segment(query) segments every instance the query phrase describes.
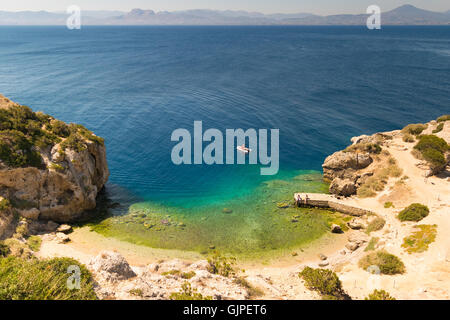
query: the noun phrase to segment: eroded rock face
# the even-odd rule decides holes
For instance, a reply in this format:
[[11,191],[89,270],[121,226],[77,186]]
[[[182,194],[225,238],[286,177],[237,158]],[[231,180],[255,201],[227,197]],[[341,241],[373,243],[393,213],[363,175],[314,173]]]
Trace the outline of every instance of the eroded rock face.
[[346,179],[335,178],[332,182],[329,189],[332,194],[334,194],[347,197],[356,193],[357,189],[356,185],[354,180]]
[[[102,140],[83,127],[74,125],[71,127],[47,115],[39,116],[48,118],[32,120],[41,125],[40,131],[48,135],[54,134],[51,126],[55,127],[54,123],[60,123],[71,131],[64,136],[58,137],[59,141],[56,141],[45,147],[38,145],[32,146],[32,150],[40,156],[42,164],[38,166],[34,165],[9,165],[7,159],[0,159],[0,195],[10,201],[21,216],[34,220],[52,220],[58,222],[68,222],[76,220],[86,210],[95,208],[97,194],[104,186],[109,176],[109,172],[106,159],[106,150]],[[10,110],[11,107],[20,110],[21,106],[0,95],[0,109]],[[69,144],[64,146],[65,141],[75,137],[82,147],[78,148]],[[30,118],[38,115],[30,110]]]
[[322,165],[325,178],[331,181],[336,178],[347,179],[351,179],[354,175],[354,171],[365,168],[370,165],[373,161],[369,154],[370,153],[357,153],[349,152],[339,151],[331,155],[326,158],[324,164]]

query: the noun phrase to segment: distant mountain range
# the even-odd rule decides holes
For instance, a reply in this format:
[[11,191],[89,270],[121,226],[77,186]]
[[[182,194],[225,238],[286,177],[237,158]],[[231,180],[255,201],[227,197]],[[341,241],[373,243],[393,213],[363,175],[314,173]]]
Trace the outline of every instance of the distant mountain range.
[[[256,12],[234,11],[193,10],[169,12],[165,11],[157,12],[150,10],[134,9],[130,12],[110,11],[82,11],[82,25],[365,25],[368,15],[364,14],[353,15],[349,14],[322,16],[307,13],[287,14],[264,14]],[[382,25],[450,25],[450,10],[445,12],[436,12],[420,9],[411,5],[405,5],[381,14]],[[36,12],[28,11],[14,12],[0,11],[0,25],[65,25],[68,15],[63,12],[54,12],[40,11]]]

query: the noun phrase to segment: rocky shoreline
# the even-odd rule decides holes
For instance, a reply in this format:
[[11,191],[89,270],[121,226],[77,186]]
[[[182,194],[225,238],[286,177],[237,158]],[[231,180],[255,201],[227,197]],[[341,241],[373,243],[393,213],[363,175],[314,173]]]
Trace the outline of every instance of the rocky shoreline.
[[[323,166],[324,178],[330,182],[330,196],[335,198],[337,203],[350,207],[367,209],[367,213],[355,216],[350,215],[330,228],[330,232],[341,233],[346,242],[332,253],[319,249],[314,257],[302,257],[292,254],[292,263],[287,266],[256,265],[242,270],[240,263],[229,257],[219,255],[211,256],[206,260],[188,261],[180,259],[161,260],[142,265],[130,265],[127,261],[131,255],[130,251],[93,243],[88,253],[71,234],[73,227],[61,223],[76,220],[80,213],[95,206],[95,197],[108,178],[105,146],[94,136],[89,139],[76,130],[77,141],[86,147],[80,149],[74,144],[63,148],[71,133],[45,148],[32,147],[43,159],[38,167],[14,167],[3,163],[0,169],[0,232],[4,236],[8,254],[23,259],[47,259],[57,257],[72,257],[85,264],[93,276],[95,295],[101,299],[298,299],[324,299],[323,294],[310,289],[307,277],[300,275],[307,267],[332,273],[341,280],[345,295],[338,295],[354,299],[364,299],[375,289],[388,290],[396,299],[448,299],[450,295],[450,239],[444,233],[449,228],[450,196],[448,164],[449,159],[450,121],[447,115],[443,120],[409,126],[405,129],[352,138],[352,145],[326,158]],[[372,285],[373,276],[362,262],[377,254],[388,256],[404,267],[392,273],[375,275],[376,284]],[[414,203],[421,203],[430,211],[418,220],[400,220],[398,216]],[[433,230],[433,239],[428,241],[425,248],[415,251],[415,242],[408,240],[416,234],[419,227]],[[0,96],[0,109],[21,107]],[[40,129],[51,132],[50,127],[56,120],[50,117]],[[442,150],[442,155],[426,151],[436,145]],[[30,244],[30,239],[37,235],[40,247]],[[35,206],[17,207],[18,199]],[[60,165],[63,169],[51,165]]]

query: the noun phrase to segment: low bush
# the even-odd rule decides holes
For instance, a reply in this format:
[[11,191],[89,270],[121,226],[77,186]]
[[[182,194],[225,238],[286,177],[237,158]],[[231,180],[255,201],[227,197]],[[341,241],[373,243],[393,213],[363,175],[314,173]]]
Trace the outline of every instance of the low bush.
[[[32,259],[28,260],[14,257],[0,258],[0,300],[92,300],[97,298],[94,291],[92,276],[86,267],[75,260],[67,258],[56,258],[49,260],[42,260]],[[80,290],[70,290],[67,285],[69,277],[68,268],[73,265],[78,266],[81,272],[80,277]]]
[[237,260],[233,257],[228,257],[222,256],[218,251],[214,252],[212,256],[208,258],[208,264],[209,262],[208,270],[210,273],[217,274],[221,275],[225,277],[234,276],[236,273],[234,266]]
[[136,289],[132,289],[128,291],[128,293],[134,296],[141,297],[145,296],[144,295],[144,293],[142,289],[138,289],[134,288]]
[[41,247],[42,239],[38,236],[30,236],[27,240],[27,244],[32,251],[37,252],[39,251]]
[[383,218],[379,217],[376,217],[375,219],[368,224],[366,231],[367,234],[369,234],[372,232],[380,230],[384,227],[386,222]]
[[336,299],[343,300],[350,299],[343,289],[341,282],[338,277],[333,271],[326,269],[314,269],[309,267],[305,267],[299,274],[299,275],[305,282],[306,287],[311,290],[317,291],[322,295],[324,299]]
[[414,232],[409,236],[405,238],[403,243],[401,247],[405,248],[408,253],[419,253],[427,251],[430,244],[435,241],[437,233],[437,225],[418,225],[413,228],[419,229]]
[[402,129],[402,133],[406,134],[417,135],[421,134],[427,127],[427,125],[425,124],[410,124],[408,125]]
[[9,255],[10,251],[9,246],[7,245],[2,241],[0,241],[0,258],[3,257],[7,257],[5,256]]
[[432,132],[433,134],[438,133],[442,131],[444,127],[444,123],[439,123],[437,127]]
[[369,253],[359,261],[359,265],[362,269],[366,270],[372,266],[377,266],[380,270],[381,274],[387,274],[391,275],[396,274],[401,274],[405,272],[405,267],[402,261],[396,256],[384,251],[376,251],[378,252]]
[[437,122],[442,122],[449,121],[450,119],[450,115],[444,115],[440,117],[437,119]]
[[444,168],[447,162],[446,160],[445,153],[449,151],[450,147],[445,140],[434,135],[424,135],[420,137],[420,138],[418,143],[414,146],[414,149],[420,152],[422,156],[428,163],[433,171],[438,171]]
[[9,200],[4,198],[3,197],[0,201],[0,211],[7,210],[11,208],[11,204]]
[[202,294],[198,293],[196,289],[192,289],[192,287],[190,283],[186,281],[182,285],[181,290],[178,292],[171,293],[170,298],[172,300],[212,300],[212,297],[208,296],[203,296]]
[[384,204],[384,208],[389,208],[394,207],[394,206],[392,202],[385,202]]
[[418,203],[414,203],[409,206],[401,211],[398,216],[399,221],[415,221],[417,222],[428,216],[429,212],[429,208],[426,206]]
[[404,142],[411,143],[415,141],[415,140],[414,136],[408,133],[407,133],[403,135],[402,139]]
[[364,299],[367,300],[397,300],[389,294],[389,293],[384,290],[374,290],[369,296]]

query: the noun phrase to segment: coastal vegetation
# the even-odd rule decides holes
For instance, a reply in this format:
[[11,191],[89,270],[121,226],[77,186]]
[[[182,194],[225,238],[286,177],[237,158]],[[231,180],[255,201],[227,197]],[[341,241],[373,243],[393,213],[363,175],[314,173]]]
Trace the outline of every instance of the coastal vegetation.
[[413,221],[417,222],[428,216],[429,212],[429,208],[426,206],[418,203],[414,203],[404,209],[399,213],[398,218],[401,221]]
[[444,127],[444,123],[442,122],[438,124],[436,128],[436,130],[435,128],[432,132],[433,134],[438,133],[442,131]]
[[445,168],[447,163],[446,154],[450,149],[450,147],[445,140],[434,135],[421,135],[418,142],[413,148],[418,151],[420,157],[427,161],[432,171],[436,172],[440,171]]
[[236,274],[237,270],[235,269],[236,259],[235,257],[227,257],[222,255],[217,251],[215,251],[212,256],[209,257],[207,261],[208,261],[208,271],[213,274],[218,274],[225,277],[233,276]]
[[402,140],[405,142],[410,143],[415,142],[415,140],[414,136],[408,133],[404,133],[406,134],[403,134]]
[[389,294],[389,293],[384,290],[379,290],[375,289],[369,296],[364,299],[367,300],[397,300]]
[[405,248],[408,253],[419,253],[427,251],[430,244],[435,241],[437,233],[437,225],[418,225],[413,227],[418,230],[413,232],[410,236],[404,238],[404,241],[401,247]]
[[365,152],[373,154],[380,154],[382,150],[381,146],[377,143],[357,143],[359,144],[354,144],[348,147],[344,150],[344,152],[348,152],[365,153]]
[[325,300],[347,300],[351,298],[343,290],[341,282],[336,273],[330,270],[326,269],[315,269],[310,267],[306,267],[299,273],[299,277],[305,281],[305,285],[308,289],[316,291],[321,294],[322,298]]
[[394,206],[392,202],[385,202],[384,204],[384,208],[393,208]]
[[375,250],[375,248],[379,240],[379,238],[377,237],[372,237],[369,242],[364,251],[367,252],[367,251],[371,251]]
[[437,122],[439,123],[447,121],[450,121],[450,115],[442,115],[444,116],[439,116],[441,117],[437,118]]
[[[48,260],[26,259],[10,256],[0,258],[0,300],[94,300],[97,298],[93,288],[93,281],[92,276],[85,266],[73,259],[67,258],[56,258]],[[81,273],[80,278],[80,290],[70,290],[67,285],[67,281],[69,276],[67,273],[68,267],[74,265],[80,268]]]
[[405,272],[405,267],[403,262],[396,256],[385,251],[377,251],[368,254],[362,258],[359,262],[359,266],[363,269],[369,271],[369,267],[373,266],[377,266],[382,274],[392,275],[397,274],[401,274]]
[[0,108],[0,160],[9,166],[14,168],[23,167],[35,167],[40,169],[45,167],[41,156],[40,151],[61,142],[62,150],[69,148],[78,151],[82,150],[86,148],[85,140],[92,141],[103,145],[105,141],[101,138],[96,136],[90,131],[81,125],[73,124],[68,125],[63,122],[41,112],[33,112],[31,108],[14,104],[6,108]]
[[368,177],[360,186],[357,191],[357,195],[362,198],[372,197],[376,195],[377,192],[383,191],[390,177],[394,177],[397,178],[401,176],[403,171],[399,168],[395,159],[389,156],[374,172],[372,176]]
[[380,217],[377,217],[371,221],[367,226],[366,231],[366,233],[370,235],[370,233],[376,231],[380,230],[384,227],[386,222],[385,219],[384,219]]
[[190,283],[186,281],[182,285],[181,289],[179,292],[175,292],[170,295],[170,299],[173,300],[212,300],[212,297],[208,296],[204,296],[200,293],[197,292],[197,289],[193,289]]
[[410,124],[408,125],[402,129],[402,133],[405,134],[415,135],[416,136],[422,133],[428,126],[427,124]]

